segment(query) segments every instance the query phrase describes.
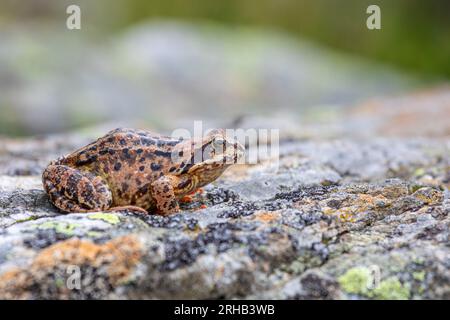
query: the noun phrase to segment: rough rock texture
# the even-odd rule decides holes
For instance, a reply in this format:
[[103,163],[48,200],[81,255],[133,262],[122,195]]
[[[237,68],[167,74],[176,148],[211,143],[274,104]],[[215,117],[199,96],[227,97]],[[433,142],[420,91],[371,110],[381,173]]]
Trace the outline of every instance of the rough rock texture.
[[[436,136],[435,132],[449,132],[435,129],[431,138],[400,137],[396,136],[371,138],[338,138],[303,139],[281,132],[280,159],[268,159],[256,165],[241,165],[231,168],[217,181],[196,195],[193,202],[183,204],[183,212],[167,217],[151,215],[144,217],[125,212],[119,213],[60,214],[48,202],[40,183],[40,173],[49,160],[90,141],[89,135],[72,134],[23,140],[0,139],[0,298],[103,298],[214,298],[349,299],[450,299],[450,141],[447,135]],[[238,120],[251,127],[251,118]]]

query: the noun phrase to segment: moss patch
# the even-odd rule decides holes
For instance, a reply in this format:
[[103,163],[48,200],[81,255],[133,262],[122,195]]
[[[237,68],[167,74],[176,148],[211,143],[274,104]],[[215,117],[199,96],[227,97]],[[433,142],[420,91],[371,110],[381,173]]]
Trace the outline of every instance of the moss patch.
[[107,213],[96,213],[88,215],[89,219],[100,220],[104,221],[110,224],[117,224],[120,222],[120,218],[115,214]]

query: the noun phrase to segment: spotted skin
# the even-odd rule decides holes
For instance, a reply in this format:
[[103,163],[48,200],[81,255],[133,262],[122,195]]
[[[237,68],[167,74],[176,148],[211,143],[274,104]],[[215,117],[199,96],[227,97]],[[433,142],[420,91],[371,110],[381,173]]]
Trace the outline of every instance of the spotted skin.
[[174,187],[174,181],[176,178],[168,176],[163,176],[158,179],[152,183],[151,188],[151,194],[152,198],[156,200],[156,206],[158,211],[167,213],[171,213],[179,211],[179,207],[178,203],[176,199]]
[[49,196],[51,202],[63,212],[117,211],[126,210],[142,213],[150,211],[160,214],[168,214],[179,211],[178,199],[217,179],[228,166],[236,162],[244,153],[244,148],[233,139],[228,139],[223,130],[214,130],[202,139],[196,140],[182,140],[160,135],[147,131],[122,128],[117,128],[96,141],[68,155],[51,162],[42,175],[44,189]]

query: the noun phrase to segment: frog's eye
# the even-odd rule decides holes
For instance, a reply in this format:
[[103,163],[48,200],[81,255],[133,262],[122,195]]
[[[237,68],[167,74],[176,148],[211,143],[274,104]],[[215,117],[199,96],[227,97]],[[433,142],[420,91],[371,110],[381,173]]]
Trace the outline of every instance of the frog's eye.
[[225,146],[225,140],[221,138],[217,138],[213,140],[213,144],[212,144],[215,151],[223,151]]

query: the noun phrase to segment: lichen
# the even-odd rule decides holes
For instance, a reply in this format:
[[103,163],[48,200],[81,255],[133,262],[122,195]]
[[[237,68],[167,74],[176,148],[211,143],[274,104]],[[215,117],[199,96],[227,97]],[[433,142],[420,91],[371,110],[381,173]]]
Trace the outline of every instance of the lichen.
[[385,300],[406,300],[410,297],[410,293],[409,289],[405,286],[395,277],[391,277],[381,282],[373,291],[369,292],[369,297],[372,297],[376,299]]
[[57,233],[59,233],[63,234],[67,236],[71,236],[74,235],[75,230],[79,227],[79,225],[74,223],[62,222],[48,221],[43,223],[35,225],[36,228],[42,230],[54,229]]
[[39,217],[37,216],[33,215],[26,218],[22,219],[20,219],[17,220],[13,223],[20,223],[30,221],[36,220]]
[[410,297],[410,290],[396,278],[392,277],[382,281],[373,290],[369,287],[372,277],[369,269],[364,267],[356,267],[351,269],[350,269],[344,274],[338,278],[338,280],[343,290],[350,294],[354,294],[374,299],[387,300],[404,300]]
[[420,177],[426,174],[426,172],[425,168],[419,168],[417,169],[413,172],[413,176],[416,177]]
[[352,223],[356,221],[355,216],[354,218],[354,213],[351,208],[343,208],[338,211],[339,212],[338,217],[341,222],[348,222]]
[[437,190],[432,188],[426,187],[427,188],[422,188],[414,192],[413,196],[424,203],[429,205],[433,205],[438,204],[442,202],[444,198],[443,193]]
[[90,238],[98,238],[102,236],[103,234],[103,233],[96,231],[88,231],[86,235]]
[[367,296],[369,292],[368,285],[370,278],[370,272],[368,268],[362,267],[356,267],[351,269],[350,269],[344,274],[338,278],[338,282],[339,282],[343,290],[347,292],[347,293],[360,295]]
[[298,260],[295,260],[289,265],[284,268],[284,270],[292,274],[300,274],[305,271],[306,267],[304,263]]
[[132,280],[133,273],[142,256],[142,247],[139,238],[129,235],[116,238],[102,244],[96,244],[91,241],[74,238],[59,242],[39,252],[29,265],[15,268],[4,273],[0,274],[0,299],[30,299],[33,291],[44,283],[48,283],[51,290],[63,299],[68,299],[73,293],[65,287],[68,266],[88,266],[94,269],[97,278],[104,277],[109,285],[113,288],[128,283]]
[[415,280],[420,281],[424,281],[426,273],[424,272],[426,271],[420,271],[416,272],[412,272],[414,273],[412,275]]
[[55,281],[55,285],[59,288],[63,288],[65,284],[65,283],[64,279],[60,278],[57,278]]
[[117,224],[120,222],[120,218],[115,214],[109,213],[104,213],[100,212],[98,213],[90,214],[88,217],[89,219],[100,220],[104,221],[110,224]]

